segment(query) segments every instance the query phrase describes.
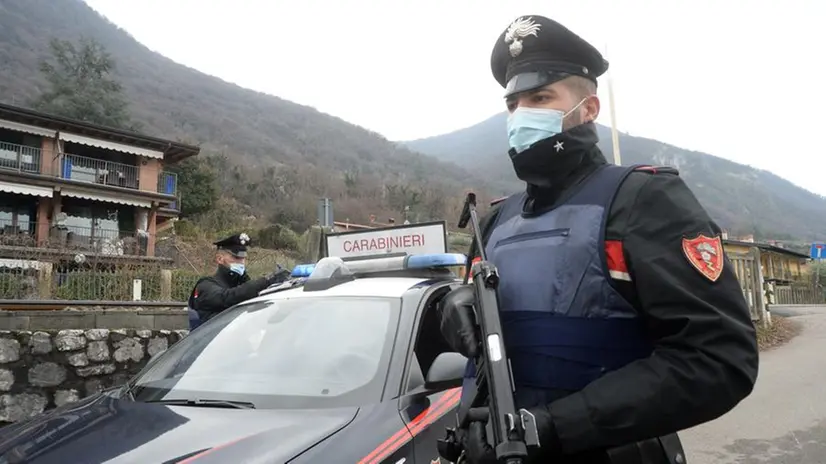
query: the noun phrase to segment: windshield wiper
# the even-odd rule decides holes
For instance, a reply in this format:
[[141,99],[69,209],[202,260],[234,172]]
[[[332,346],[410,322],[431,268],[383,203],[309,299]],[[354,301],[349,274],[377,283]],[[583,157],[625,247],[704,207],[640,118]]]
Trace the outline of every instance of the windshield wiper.
[[217,407],[241,409],[255,409],[254,404],[249,402],[222,400],[200,399],[168,399],[164,400],[154,400],[142,401],[148,403],[171,405],[188,406]]

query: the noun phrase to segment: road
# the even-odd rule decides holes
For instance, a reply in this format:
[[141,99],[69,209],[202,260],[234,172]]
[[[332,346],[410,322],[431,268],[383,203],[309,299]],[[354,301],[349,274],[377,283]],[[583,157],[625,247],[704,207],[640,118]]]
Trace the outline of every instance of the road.
[[818,307],[789,307],[774,310],[774,314],[790,316],[804,327],[802,333],[786,345],[761,354],[760,370],[754,392],[730,412],[719,419],[685,431],[680,434],[684,444],[689,464],[826,464],[826,306]]

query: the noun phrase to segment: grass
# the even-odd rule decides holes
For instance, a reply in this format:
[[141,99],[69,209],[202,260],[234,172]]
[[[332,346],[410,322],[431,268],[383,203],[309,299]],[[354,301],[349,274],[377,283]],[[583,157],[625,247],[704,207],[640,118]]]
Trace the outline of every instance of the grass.
[[764,351],[772,349],[785,344],[799,334],[801,329],[800,325],[791,319],[773,315],[771,327],[764,327],[759,323],[757,327],[757,338],[760,351]]

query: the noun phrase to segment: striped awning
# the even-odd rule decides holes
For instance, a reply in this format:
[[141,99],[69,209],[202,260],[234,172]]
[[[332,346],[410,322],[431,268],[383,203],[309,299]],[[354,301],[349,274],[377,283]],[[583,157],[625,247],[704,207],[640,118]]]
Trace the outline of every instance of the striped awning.
[[60,140],[101,148],[109,150],[133,154],[146,157],[158,159],[163,159],[163,152],[133,146],[84,136],[70,133],[60,132],[59,135]]
[[25,124],[0,119],[0,128],[2,128],[14,131],[47,137],[54,137],[56,131]]
[[95,201],[106,202],[133,206],[147,208],[151,208],[151,202],[147,201],[121,197],[98,192],[94,193],[86,192],[86,191],[62,188],[61,193],[62,196],[84,199]]
[[28,195],[51,198],[53,195],[53,189],[49,187],[45,187],[29,185],[0,181],[0,192],[12,193],[15,194]]

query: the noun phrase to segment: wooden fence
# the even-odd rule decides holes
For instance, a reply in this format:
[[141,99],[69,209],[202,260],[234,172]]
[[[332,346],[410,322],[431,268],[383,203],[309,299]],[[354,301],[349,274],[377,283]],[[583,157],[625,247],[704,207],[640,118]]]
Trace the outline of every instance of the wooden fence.
[[762,270],[760,263],[760,250],[755,248],[748,253],[727,253],[728,258],[740,283],[740,286],[750,310],[752,320],[756,322],[768,322],[766,318],[766,304],[764,294]]
[[811,305],[826,304],[826,292],[824,292],[824,288],[815,284],[804,283],[800,284],[777,286],[774,287],[772,298],[772,303],[782,305],[798,304],[805,305]]

